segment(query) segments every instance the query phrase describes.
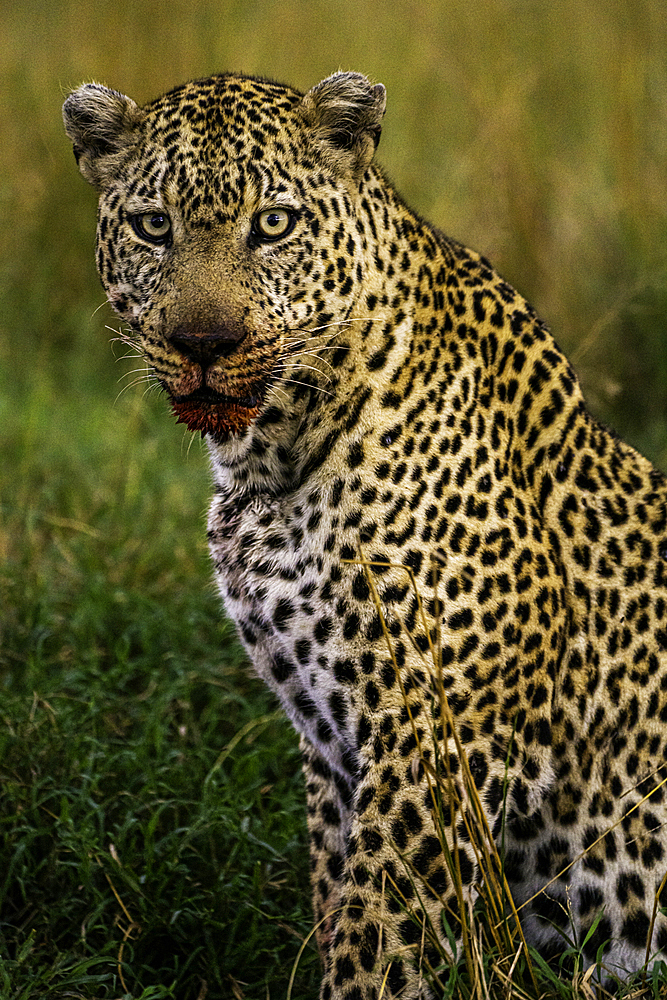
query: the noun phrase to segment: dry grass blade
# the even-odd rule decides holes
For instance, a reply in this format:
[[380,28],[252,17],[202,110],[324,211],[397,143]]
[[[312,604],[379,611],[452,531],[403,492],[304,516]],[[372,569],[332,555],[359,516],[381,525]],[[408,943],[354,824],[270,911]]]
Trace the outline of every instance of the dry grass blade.
[[[603,841],[608,834],[621,825],[647,800],[667,783],[666,777],[648,792],[637,802],[619,819],[614,823],[610,825],[583,851],[577,855],[554,876],[540,888],[540,890],[521,904],[518,910],[525,908],[541,893],[559,879],[580,860],[593,850],[597,845]],[[661,885],[661,890],[667,879],[667,874]]]
[[327,912],[318,923],[313,926],[302,942],[293,964],[286,996],[286,1000],[291,1000],[297,970],[302,957],[308,945],[316,934],[320,926],[331,917],[331,913]]
[[659,906],[659,902],[664,888],[667,881],[667,872],[666,872],[661,882],[655,897],[651,917],[647,938],[647,944],[645,956],[645,964],[648,964],[650,957],[650,943],[652,940],[654,927]]
[[[123,928],[120,917],[116,917],[116,925],[122,930],[123,938],[119,946],[117,958],[117,970],[120,982],[125,993],[130,993],[124,978],[122,965],[124,949],[127,942],[140,934],[142,927],[135,921],[134,921],[107,872],[104,872],[105,877],[127,921],[127,925]],[[98,864],[101,864],[98,858]]]

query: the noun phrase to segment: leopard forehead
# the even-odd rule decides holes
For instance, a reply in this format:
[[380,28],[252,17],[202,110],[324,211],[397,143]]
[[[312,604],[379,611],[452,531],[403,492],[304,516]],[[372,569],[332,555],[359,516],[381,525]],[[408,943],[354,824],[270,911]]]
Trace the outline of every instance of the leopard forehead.
[[[163,156],[174,179],[180,202],[187,206],[195,197],[200,204],[216,199],[223,202],[232,197],[229,187],[230,178],[234,178],[237,197],[247,183],[262,187],[261,169],[274,158],[279,171],[271,178],[280,189],[279,174],[288,172],[279,168],[280,160],[296,168],[304,159],[303,168],[312,170],[303,141],[298,139],[299,132],[303,133],[303,123],[296,111],[303,96],[290,88],[257,79],[223,75],[185,84],[146,106],[143,130],[144,155],[152,150]],[[138,164],[145,175],[146,164],[137,159]]]
[[211,133],[223,135],[232,143],[240,143],[235,147],[237,153],[245,153],[244,147],[250,133],[256,143],[276,136],[281,129],[288,128],[294,119],[294,110],[303,98],[303,94],[287,86],[259,78],[228,74],[220,74],[208,78],[188,82],[175,88],[144,106],[151,133],[163,140],[175,128],[174,141],[178,143],[189,133],[201,136]]

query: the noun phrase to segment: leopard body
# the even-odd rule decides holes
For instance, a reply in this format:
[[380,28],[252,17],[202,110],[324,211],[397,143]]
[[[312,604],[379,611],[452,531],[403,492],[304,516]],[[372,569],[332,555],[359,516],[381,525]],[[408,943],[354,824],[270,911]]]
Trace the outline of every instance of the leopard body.
[[[478,866],[466,832],[460,753],[465,754],[517,903],[533,900],[523,909],[526,935],[546,953],[563,950],[562,932],[585,944],[586,959],[621,974],[667,952],[667,921],[652,908],[667,868],[663,778],[667,751],[667,486],[661,472],[589,414],[576,376],[545,325],[485,259],[444,236],[408,208],[373,161],[385,106],[384,90],[357,74],[338,73],[305,94],[265,80],[227,74],[189,83],[144,107],[95,83],[78,89],[65,102],[65,123],[83,173],[100,191],[97,261],[102,283],[181,421],[207,437],[214,483],[208,534],[218,587],[256,670],[276,694],[301,737],[307,795],[315,914],[323,963],[322,1000],[432,997],[443,909],[454,927],[459,905],[443,852],[443,836],[456,859],[465,893],[474,900]],[[454,786],[444,827],[434,820],[433,787],[445,770]],[[456,732],[441,721],[443,691]]]

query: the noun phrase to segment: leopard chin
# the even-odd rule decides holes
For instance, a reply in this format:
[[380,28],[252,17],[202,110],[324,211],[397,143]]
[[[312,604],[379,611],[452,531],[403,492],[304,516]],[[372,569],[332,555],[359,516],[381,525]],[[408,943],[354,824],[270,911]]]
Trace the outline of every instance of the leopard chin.
[[251,405],[221,397],[219,401],[201,400],[194,395],[188,397],[171,399],[172,409],[177,418],[177,423],[184,423],[191,432],[201,431],[202,437],[208,435],[217,442],[223,442],[231,435],[238,435],[246,429],[260,413],[260,404]]

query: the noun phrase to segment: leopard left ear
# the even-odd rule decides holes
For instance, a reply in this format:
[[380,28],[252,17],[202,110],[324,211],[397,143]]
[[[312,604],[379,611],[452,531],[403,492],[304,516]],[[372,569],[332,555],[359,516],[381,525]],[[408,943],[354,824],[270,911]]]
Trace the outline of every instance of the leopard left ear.
[[74,154],[82,175],[97,188],[101,189],[117,168],[121,158],[137,141],[138,130],[143,118],[143,111],[129,97],[96,83],[83,84],[69,95],[63,106],[63,119],[66,132],[73,144]]
[[355,180],[359,180],[371,162],[381,134],[381,124],[386,105],[386,91],[382,84],[372,85],[366,77],[358,73],[348,72],[338,72],[315,86],[303,97],[300,107],[305,123],[311,130],[320,154],[327,164],[340,174],[351,174]]

